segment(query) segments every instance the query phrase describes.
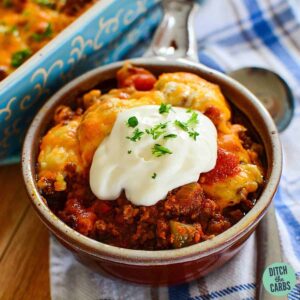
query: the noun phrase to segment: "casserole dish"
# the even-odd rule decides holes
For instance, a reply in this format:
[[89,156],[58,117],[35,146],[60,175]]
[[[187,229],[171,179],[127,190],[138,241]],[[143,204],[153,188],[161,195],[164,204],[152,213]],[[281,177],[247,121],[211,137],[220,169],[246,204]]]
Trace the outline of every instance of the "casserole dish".
[[[140,40],[147,37],[159,21],[161,14],[158,4],[159,0],[134,0],[130,1],[122,0],[99,1],[95,4],[43,48],[10,75],[0,82],[0,164],[12,163],[19,161],[19,154],[25,131],[37,110],[43,103],[50,96],[60,87],[74,77],[94,67],[120,59]],[[136,29],[143,20],[143,32]],[[118,50],[114,43],[118,37]]]
[[40,194],[36,184],[36,164],[40,140],[48,128],[56,108],[61,104],[70,104],[79,95],[97,86],[107,86],[108,82],[115,78],[116,72],[122,67],[123,62],[114,63],[91,71],[72,81],[52,97],[39,112],[30,127],[25,140],[22,159],[23,174],[27,190],[33,205],[41,219],[62,244],[73,252],[79,260],[97,270],[132,282],[148,284],[173,284],[189,281],[206,274],[218,268],[235,255],[253,232],[269,206],[276,191],[281,172],[281,148],[276,127],[270,115],[255,96],[239,83],[227,76],[204,66],[196,62],[197,58],[192,30],[186,32],[186,24],[191,25],[191,21],[188,16],[192,10],[193,5],[192,1],[165,1],[166,13],[163,21],[154,38],[154,42],[147,54],[150,58],[133,59],[131,62],[136,66],[145,68],[156,75],[166,72],[189,72],[198,75],[211,82],[218,84],[231,105],[244,114],[249,123],[258,136],[264,148],[266,156],[266,172],[265,176],[266,184],[255,206],[236,224],[221,234],[207,241],[180,249],[152,251],[126,249],[104,244],[84,236],[69,227],[53,214]]

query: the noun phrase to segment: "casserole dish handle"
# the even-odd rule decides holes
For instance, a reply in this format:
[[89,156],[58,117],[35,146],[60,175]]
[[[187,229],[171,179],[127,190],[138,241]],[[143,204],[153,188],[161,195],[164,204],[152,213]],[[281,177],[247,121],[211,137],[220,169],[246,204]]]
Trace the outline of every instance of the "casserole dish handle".
[[196,37],[194,29],[194,18],[198,5],[192,0],[163,0],[162,3],[164,10],[164,16],[156,31],[152,42],[149,48],[144,55],[144,57],[158,57],[170,59],[175,59],[184,58],[193,62],[199,62],[198,58]]

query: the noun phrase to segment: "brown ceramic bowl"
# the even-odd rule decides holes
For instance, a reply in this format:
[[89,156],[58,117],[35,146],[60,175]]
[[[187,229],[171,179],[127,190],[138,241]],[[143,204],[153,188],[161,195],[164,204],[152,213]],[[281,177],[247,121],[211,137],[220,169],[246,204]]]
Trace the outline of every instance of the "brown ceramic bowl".
[[34,207],[43,222],[64,246],[71,250],[76,257],[85,264],[114,276],[137,283],[156,284],[171,284],[189,281],[206,274],[218,268],[235,255],[253,232],[266,211],[272,200],[280,178],[282,161],[280,144],[277,130],[269,114],[256,97],[240,84],[229,77],[199,64],[180,59],[174,60],[167,60],[143,58],[132,60],[133,65],[144,67],[156,74],[181,71],[194,73],[206,79],[219,85],[229,102],[244,115],[264,146],[266,159],[266,183],[255,207],[235,225],[221,234],[208,241],[180,249],[157,251],[149,251],[125,249],[107,245],[84,236],[69,227],[54,215],[41,196],[36,186],[36,164],[40,139],[45,134],[56,107],[61,104],[70,103],[80,94],[100,84],[106,86],[110,79],[115,78],[116,71],[122,66],[121,62],[93,70],[78,78],[67,85],[50,99],[38,113],[30,127],[25,140],[22,159],[23,175],[29,196]]

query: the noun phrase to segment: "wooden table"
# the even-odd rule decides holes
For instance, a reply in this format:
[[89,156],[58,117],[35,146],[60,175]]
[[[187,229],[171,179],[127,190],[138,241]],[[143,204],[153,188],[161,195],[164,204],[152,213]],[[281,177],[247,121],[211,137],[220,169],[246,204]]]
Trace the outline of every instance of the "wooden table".
[[48,231],[38,218],[32,207],[26,194],[19,165],[0,167],[0,299],[10,300],[11,299],[33,299],[37,300],[41,299],[45,300],[50,299],[49,272],[49,238]]

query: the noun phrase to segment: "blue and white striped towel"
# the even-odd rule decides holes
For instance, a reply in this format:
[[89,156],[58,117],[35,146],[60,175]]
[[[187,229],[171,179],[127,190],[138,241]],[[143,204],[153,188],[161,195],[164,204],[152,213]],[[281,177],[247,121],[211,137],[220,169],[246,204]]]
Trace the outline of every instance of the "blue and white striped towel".
[[[300,299],[300,161],[299,157],[300,149],[300,3],[286,0],[208,0],[202,1],[196,22],[200,61],[213,68],[226,72],[245,66],[260,66],[274,70],[284,78],[292,88],[296,99],[296,107],[295,116],[291,124],[281,135],[284,153],[284,163],[283,174],[279,190],[275,198],[275,203],[285,261],[291,264],[297,273],[298,283],[296,287],[289,295],[290,300]],[[172,287],[154,288],[133,285],[115,280],[108,279],[92,272],[74,260],[71,254],[52,239],[51,244],[51,291],[53,300],[64,299],[127,299],[192,299],[203,300],[212,299],[249,300],[255,298],[255,280],[256,242],[254,234],[249,240],[241,252],[224,267],[204,278],[199,279],[191,283]],[[141,46],[133,55],[139,55],[145,47]]]

